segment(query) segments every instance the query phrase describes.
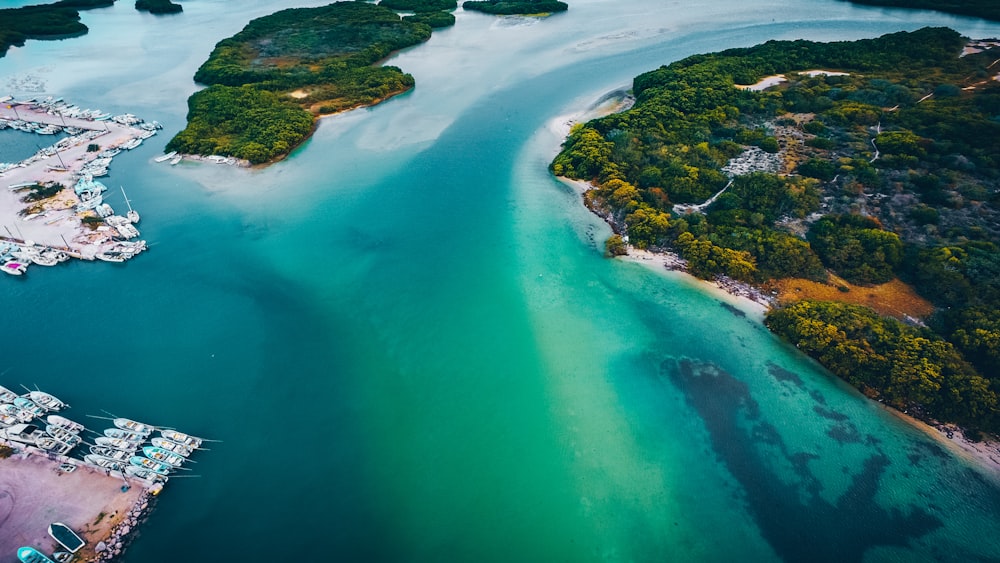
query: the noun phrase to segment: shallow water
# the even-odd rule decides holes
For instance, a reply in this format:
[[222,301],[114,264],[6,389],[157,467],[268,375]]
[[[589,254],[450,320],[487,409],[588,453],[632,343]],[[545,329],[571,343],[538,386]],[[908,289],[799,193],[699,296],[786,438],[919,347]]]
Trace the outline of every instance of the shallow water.
[[215,43],[258,15],[300,3],[197,1],[175,18],[138,14],[127,2],[83,14],[91,34],[65,42],[31,42],[0,60],[0,84],[34,76],[45,90],[82,106],[158,119],[167,129],[134,151],[116,157],[109,183],[123,184],[140,213],[150,252],[125,265],[73,263],[8,280],[0,301],[11,322],[3,343],[8,383],[36,384],[73,404],[72,418],[108,411],[222,440],[198,456],[193,478],[172,480],[126,561],[213,560],[274,561],[302,557],[312,560],[780,560],[959,561],[1000,559],[1000,491],[961,460],[854,392],[689,281],[602,258],[600,248],[609,230],[545,169],[559,145],[558,119],[588,106],[635,75],[689,54],[783,38],[851,39],[928,25],[950,25],[972,36],[997,36],[1000,26],[942,15],[857,8],[842,2],[574,2],[569,12],[544,20],[500,19],[458,11],[458,24],[390,60],[417,78],[417,89],[379,106],[323,120],[315,136],[288,159],[260,172],[188,163],[172,167],[150,161],[182,124],[191,76]]

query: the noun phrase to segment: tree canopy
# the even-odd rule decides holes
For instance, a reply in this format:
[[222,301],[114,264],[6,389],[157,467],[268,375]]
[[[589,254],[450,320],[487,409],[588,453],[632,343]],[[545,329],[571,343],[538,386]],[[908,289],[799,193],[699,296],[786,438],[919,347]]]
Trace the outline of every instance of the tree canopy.
[[87,33],[88,29],[80,20],[79,11],[113,5],[115,0],[62,0],[49,4],[30,5],[17,8],[0,9],[0,57],[4,56],[11,46],[23,46],[27,39],[57,39]]

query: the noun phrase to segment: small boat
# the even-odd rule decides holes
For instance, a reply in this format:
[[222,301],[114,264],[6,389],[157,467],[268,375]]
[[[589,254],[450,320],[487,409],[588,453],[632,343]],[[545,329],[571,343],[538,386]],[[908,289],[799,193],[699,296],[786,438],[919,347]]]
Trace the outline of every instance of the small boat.
[[54,539],[68,551],[73,554],[87,543],[82,539],[68,526],[60,522],[56,522],[49,525],[48,531],[50,536]]
[[32,263],[43,266],[55,266],[58,262],[56,256],[50,253],[40,252],[28,254],[28,258]]
[[115,262],[119,263],[124,262],[129,258],[125,254],[117,251],[110,251],[106,252],[95,253],[95,257],[96,259],[108,262]]
[[115,426],[121,429],[125,430],[144,436],[148,436],[153,432],[154,428],[152,426],[124,418],[116,418],[114,421]]
[[109,428],[104,430],[104,435],[109,438],[116,438],[121,439],[138,444],[144,441],[146,437],[144,435],[138,434],[119,428]]
[[0,403],[12,403],[18,396],[17,394],[2,386],[0,386]]
[[19,397],[13,401],[14,406],[30,413],[34,417],[39,417],[44,415],[47,409],[37,404],[25,397]]
[[0,268],[3,272],[12,275],[23,275],[26,271],[27,267],[24,263],[16,261],[9,261],[5,263]]
[[154,162],[160,163],[169,160],[173,158],[177,155],[177,151],[172,151],[161,156],[154,158]]
[[148,469],[160,475],[166,475],[174,468],[167,464],[156,461],[145,457],[137,456],[132,456],[129,461],[132,465]]
[[78,433],[84,430],[86,428],[81,424],[58,415],[50,415],[46,417],[46,422],[50,425],[59,427],[74,433]]
[[191,447],[160,437],[155,437],[150,440],[153,446],[155,446],[184,457],[190,456],[193,451]]
[[123,466],[121,462],[108,458],[92,454],[88,454],[83,458],[86,462],[105,469],[112,470],[121,471]]
[[20,422],[25,423],[30,422],[34,417],[31,413],[20,408],[12,404],[0,404],[0,414],[8,415],[15,418]]
[[[129,210],[126,217],[130,222],[134,224],[139,222],[140,218],[138,213],[132,208],[129,200],[122,186],[120,186],[122,193],[126,203]],[[169,157],[176,155],[176,151],[169,153]],[[138,231],[136,231],[134,236],[138,236]]]
[[143,448],[143,454],[148,458],[155,461],[165,463],[174,467],[178,467],[185,461],[184,457],[161,448],[153,446],[147,446]]
[[38,390],[28,392],[29,398],[37,404],[50,411],[57,411],[66,407],[65,403],[52,395]]
[[132,453],[127,451],[120,450],[108,447],[98,446],[91,446],[89,449],[92,454],[105,458],[106,458],[121,462],[126,462],[131,457]]
[[104,436],[95,438],[94,443],[99,446],[111,448],[130,453],[134,453],[140,443],[119,438],[111,438]]
[[10,426],[20,423],[16,416],[8,415],[10,414],[0,413],[0,427],[5,426]]
[[183,157],[183,156],[179,154],[172,159],[171,158],[170,165],[172,166],[176,165],[182,161]]
[[20,561],[24,563],[56,563],[38,551],[34,548],[29,546],[18,548],[17,556]]
[[130,465],[124,469],[128,475],[149,481],[160,482],[165,481],[166,477],[152,470],[142,467],[134,465]]
[[50,436],[72,447],[74,447],[80,444],[82,440],[80,436],[73,432],[59,426],[53,425],[46,425],[46,433]]
[[73,446],[60,441],[50,436],[42,436],[35,441],[35,446],[47,452],[61,455],[71,450]]
[[160,434],[162,437],[177,443],[185,445],[193,449],[197,449],[201,446],[203,439],[192,436],[173,430],[161,430]]

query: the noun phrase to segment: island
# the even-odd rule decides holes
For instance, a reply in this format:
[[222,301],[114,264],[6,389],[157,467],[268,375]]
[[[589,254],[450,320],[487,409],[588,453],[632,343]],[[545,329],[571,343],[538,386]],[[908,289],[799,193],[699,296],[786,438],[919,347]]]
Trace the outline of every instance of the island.
[[414,14],[403,16],[403,20],[415,23],[423,23],[434,29],[448,27],[455,24],[455,18],[451,11],[457,9],[457,0],[381,0],[378,5],[394,10],[414,12]]
[[497,15],[541,15],[565,11],[569,8],[565,2],[554,0],[469,0],[462,4],[463,10],[477,11]]
[[1000,4],[992,0],[855,0],[848,0],[853,3],[894,8],[902,8],[935,10],[959,15],[976,17],[1000,21]]
[[0,57],[4,56],[11,46],[22,47],[27,39],[55,40],[87,34],[88,29],[80,20],[79,10],[112,6],[115,0],[61,0],[51,4],[30,5],[17,8],[0,9]]
[[414,87],[414,78],[393,66],[382,66],[378,63],[395,51],[427,41],[433,32],[428,24],[405,20],[388,8],[363,2],[338,2],[323,7],[287,9],[252,21],[239,33],[218,43],[207,60],[195,73],[195,81],[209,86],[189,97],[188,125],[168,143],[166,150],[189,154],[232,156],[257,165],[281,159],[312,134],[316,117],[379,103]]
[[955,423],[975,433],[1000,431],[1000,182],[1000,69],[995,65],[1000,49],[990,42],[971,43],[949,28],[927,28],[854,42],[771,41],[755,47],[693,56],[634,78],[633,108],[574,126],[550,169],[555,175],[588,182],[583,202],[610,223],[615,233],[606,243],[609,254],[624,254],[631,248],[675,254],[672,262],[692,274],[730,287],[747,286],[773,305],[766,317],[767,327],[873,398],[926,420]]
[[180,13],[184,10],[182,6],[170,0],[136,0],[135,8],[140,11],[147,11],[152,14],[173,14]]

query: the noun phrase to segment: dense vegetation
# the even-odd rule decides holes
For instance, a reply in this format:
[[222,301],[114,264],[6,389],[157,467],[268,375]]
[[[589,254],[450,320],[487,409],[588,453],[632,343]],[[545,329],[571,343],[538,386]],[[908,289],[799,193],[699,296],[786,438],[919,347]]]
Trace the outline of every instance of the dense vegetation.
[[395,10],[418,12],[432,12],[453,10],[457,8],[457,0],[381,0],[378,5]]
[[567,3],[556,0],[469,0],[462,3],[463,9],[482,12],[497,15],[530,14],[542,14],[566,11],[568,7]]
[[189,99],[188,126],[168,143],[167,149],[188,153],[231,155],[257,163],[267,162],[286,154],[309,135],[314,115],[329,113],[376,103],[414,87],[414,78],[395,67],[376,65],[393,51],[428,40],[432,29],[425,23],[405,21],[388,8],[362,2],[339,2],[324,7],[283,10],[252,21],[239,33],[218,43],[208,59],[195,73],[195,80],[210,87]]
[[115,0],[61,0],[51,4],[31,5],[18,8],[0,9],[0,57],[4,56],[11,46],[23,46],[26,39],[58,39],[87,33],[88,28],[80,22],[79,10],[111,6]]
[[[926,29],[868,40],[822,44],[805,41],[771,42],[751,48],[694,56],[636,77],[633,88],[637,103],[627,111],[575,126],[551,166],[555,174],[590,181],[595,187],[584,196],[588,206],[609,220],[621,238],[609,242],[609,252],[620,252],[623,240],[641,248],[671,249],[687,260],[690,273],[707,278],[722,275],[754,283],[789,277],[825,280],[828,270],[856,284],[875,284],[900,276],[940,309],[919,336],[934,342],[934,355],[920,355],[928,369],[978,384],[980,375],[994,394],[1000,389],[1000,174],[1000,85],[994,65],[999,50],[959,57],[966,40],[948,29]],[[896,404],[924,405],[926,413],[996,430],[995,400],[984,394],[983,409],[960,411],[953,386],[943,385],[936,392],[950,397],[902,393],[875,375],[889,364],[871,364],[871,374],[851,371],[851,362],[833,363],[834,357],[821,350],[814,355],[845,379],[870,387]],[[868,330],[878,332],[878,353],[887,358],[912,351],[909,333],[872,313],[816,303],[784,314],[812,316],[853,341]],[[735,88],[782,72],[787,81],[768,89]],[[801,332],[790,320],[778,332],[797,342]]]
[[426,24],[433,29],[437,29],[451,26],[455,24],[455,17],[452,13],[441,11],[435,11],[431,12],[419,12],[412,15],[403,16],[402,19],[409,22]]
[[979,375],[953,346],[929,330],[911,327],[893,319],[885,318],[862,306],[826,302],[802,301],[787,307],[769,312],[766,322],[769,328],[821,363],[835,374],[874,397],[879,397],[899,409],[918,408],[930,416],[993,432],[1000,431],[1000,420],[997,408],[997,384]]
[[171,14],[183,12],[182,6],[170,0],[136,0],[135,7],[138,10],[143,11],[147,11],[153,14]]
[[1000,5],[994,0],[848,0],[854,3],[897,8],[907,8],[936,10],[961,15],[978,17],[1000,21]]

